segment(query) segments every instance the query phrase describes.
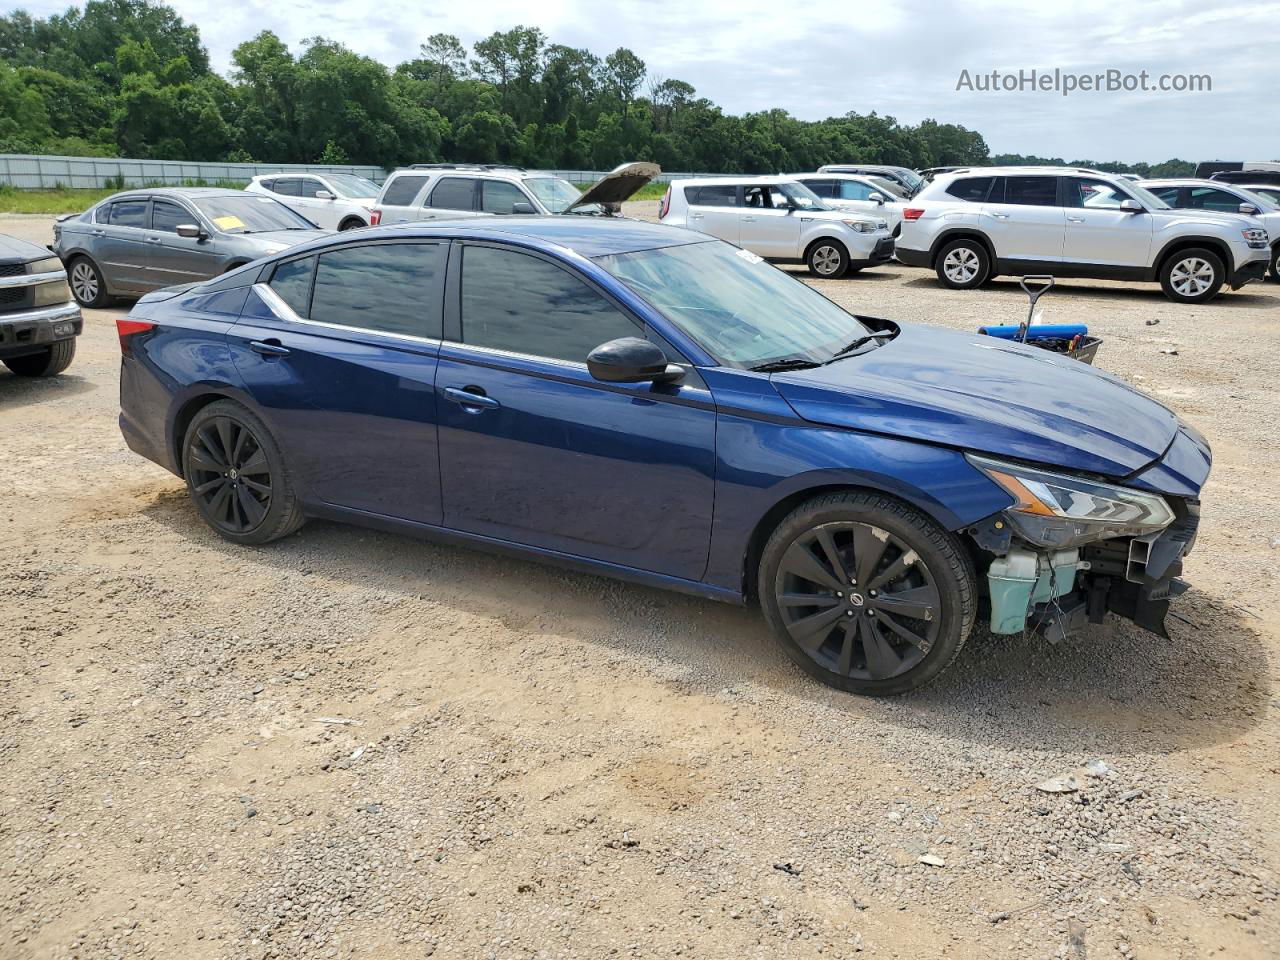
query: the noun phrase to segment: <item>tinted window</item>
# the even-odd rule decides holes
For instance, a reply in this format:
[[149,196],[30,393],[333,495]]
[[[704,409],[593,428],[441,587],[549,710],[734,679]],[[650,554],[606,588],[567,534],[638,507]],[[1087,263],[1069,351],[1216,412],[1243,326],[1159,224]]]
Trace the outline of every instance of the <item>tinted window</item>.
[[380,332],[433,338],[440,336],[442,288],[447,246],[439,243],[396,243],[351,247],[319,255],[309,319]]
[[459,210],[474,210],[473,204],[474,188],[475,181],[471,179],[454,177],[445,177],[438,181],[430,195],[427,205],[436,208]]
[[1149,191],[1170,206],[1176,206],[1179,191],[1179,187],[1147,187]]
[[146,224],[147,206],[147,200],[126,200],[113,203],[110,210],[109,221],[112,225],[145,228]]
[[872,192],[878,192],[868,185],[857,181],[839,181],[839,195],[840,199],[849,200],[868,200]]
[[463,343],[556,359],[584,363],[589,352],[604,342],[624,336],[640,336],[641,329],[594,290],[565,270],[535,257],[493,248],[469,246],[464,249],[462,264],[461,330]]
[[811,180],[801,181],[817,195],[824,198],[835,198],[837,195],[837,185],[836,181],[825,180],[819,181]]
[[296,178],[283,178],[275,181],[274,187],[272,188],[275,193],[285,196],[300,196],[300,181]]
[[1130,198],[1128,194],[1111,184],[1100,180],[1080,178],[1067,178],[1066,205],[1072,207],[1081,207],[1091,209],[1119,209],[1121,202]]
[[381,200],[381,204],[404,206],[411,204],[419,191],[429,178],[427,176],[409,175],[407,176],[395,177],[386,185],[385,192]]
[[686,187],[686,200],[691,205],[714,206],[735,206],[737,202],[737,189],[734,185],[723,186]]
[[[484,180],[482,184],[482,211],[497,214],[514,214],[514,204],[519,203],[530,204],[529,199],[519,188],[508,182]],[[433,194],[433,198],[440,190],[439,185]]]
[[951,196],[964,201],[973,202],[982,202],[987,199],[993,177],[973,177],[956,180],[947,187],[945,192]]
[[276,267],[269,285],[298,315],[304,317],[308,317],[312,277],[315,263],[315,256],[301,259],[283,262]]
[[197,217],[179,205],[168,201],[157,200],[152,203],[152,230],[176,233],[177,226],[181,224],[197,224]]
[[300,191],[299,195],[306,198],[314,198],[317,191],[326,189],[321,182],[312,178],[303,178],[298,181]]
[[1005,178],[1005,197],[1003,202],[1011,204],[1057,207],[1057,178],[1041,176],[1012,176]]
[[259,181],[259,185],[266,190],[273,190],[276,182],[275,179],[268,179]]
[[1215,188],[1201,187],[1193,187],[1189,189],[1188,207],[1194,209],[1201,209],[1225,212],[1238,212],[1242,201],[1233,195]]

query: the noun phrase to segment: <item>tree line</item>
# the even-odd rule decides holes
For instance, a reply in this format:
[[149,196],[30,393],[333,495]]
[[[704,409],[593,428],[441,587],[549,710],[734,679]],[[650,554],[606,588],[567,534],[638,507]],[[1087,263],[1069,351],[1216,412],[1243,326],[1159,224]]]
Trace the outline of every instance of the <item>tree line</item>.
[[[91,0],[82,7],[40,19],[20,10],[0,18],[0,152],[216,161],[360,163],[392,168],[410,162],[454,161],[511,163],[540,168],[607,169],[630,160],[648,160],[674,171],[766,173],[811,169],[828,162],[886,163],[911,167],[1064,161],[1007,154],[993,157],[979,132],[930,119],[913,126],[870,111],[804,122],[779,109],[730,115],[681,80],[654,75],[634,52],[621,47],[605,55],[555,43],[536,27],[519,26],[492,34],[467,48],[455,35],[435,34],[420,45],[418,56],[392,68],[321,36],[304,41],[299,55],[268,30],[236,46],[228,78],[212,70],[198,30],[168,6],[146,0]],[[1194,165],[1177,159],[1151,166],[1075,160],[1071,163],[1152,176],[1187,174]]]

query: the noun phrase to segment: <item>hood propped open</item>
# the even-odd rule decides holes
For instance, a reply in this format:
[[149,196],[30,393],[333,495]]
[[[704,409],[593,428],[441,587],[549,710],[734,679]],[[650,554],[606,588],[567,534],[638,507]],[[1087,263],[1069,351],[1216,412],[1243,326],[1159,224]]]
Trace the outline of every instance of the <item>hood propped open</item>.
[[661,173],[661,169],[657,164],[645,162],[633,162],[620,165],[585,191],[580,197],[566,208],[566,213],[580,207],[592,204],[599,204],[607,209],[613,210],[656,176]]

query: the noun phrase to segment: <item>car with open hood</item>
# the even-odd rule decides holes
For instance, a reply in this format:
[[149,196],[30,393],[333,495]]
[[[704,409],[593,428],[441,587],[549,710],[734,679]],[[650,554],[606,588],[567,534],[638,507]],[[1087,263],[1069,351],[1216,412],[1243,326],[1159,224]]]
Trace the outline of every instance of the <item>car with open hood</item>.
[[389,175],[371,212],[371,224],[382,225],[422,220],[509,215],[560,215],[619,216],[622,203],[662,171],[654,163],[634,162],[620,165],[583,192],[564,178],[515,166],[492,164],[417,164]]
[[300,242],[329,234],[274,198],[241,191],[212,188],[149,188],[123,191],[106,198],[83,213],[60,218],[55,224],[52,248],[66,267],[74,297],[84,307],[102,307],[114,297],[135,298],[154,289],[206,280]]
[[185,479],[194,510],[224,539],[263,545],[319,517],[504,552],[732,603],[758,603],[789,657],[820,680],[861,694],[897,694],[934,679],[957,657],[981,610],[997,633],[1039,632],[1051,641],[1115,614],[1159,634],[1197,532],[1200,494],[1212,461],[1205,438],[1159,403],[1116,377],[1031,346],[847,312],[810,286],[742,248],[693,231],[630,220],[555,216],[428,222],[341,234],[292,249],[204,284],[147,295],[121,321],[121,429],[130,448]]

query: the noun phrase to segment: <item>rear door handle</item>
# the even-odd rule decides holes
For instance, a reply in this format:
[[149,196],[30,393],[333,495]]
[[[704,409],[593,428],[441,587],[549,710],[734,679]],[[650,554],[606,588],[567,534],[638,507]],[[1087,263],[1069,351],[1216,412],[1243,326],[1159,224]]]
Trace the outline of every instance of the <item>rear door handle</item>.
[[1069,216],[1066,218],[1068,222],[1077,223],[1083,223],[1085,222],[1084,218],[1080,217]]
[[282,345],[278,340],[270,339],[263,341],[254,340],[250,342],[249,346],[252,351],[266,357],[280,357],[289,355],[290,350]]
[[994,218],[1001,219],[1008,219],[1009,214],[997,213],[990,213]]
[[756,218],[754,217],[743,217],[741,222],[755,222]]
[[471,410],[471,412],[477,412],[481,409],[495,409],[500,407],[500,402],[480,392],[474,392],[480,388],[470,388],[466,389],[449,387],[442,391],[447,399]]

